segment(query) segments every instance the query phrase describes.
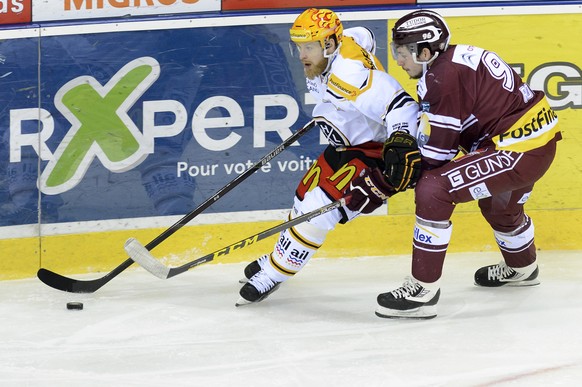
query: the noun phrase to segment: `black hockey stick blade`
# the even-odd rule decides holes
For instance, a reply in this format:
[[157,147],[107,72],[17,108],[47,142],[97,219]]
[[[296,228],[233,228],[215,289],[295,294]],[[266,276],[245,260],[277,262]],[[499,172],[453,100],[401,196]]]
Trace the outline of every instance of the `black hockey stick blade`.
[[[159,235],[145,246],[148,251],[153,249],[181,228],[246,179],[286,149],[316,125],[315,121],[311,119],[305,126],[298,130],[255,164],[239,175],[192,211],[186,215]],[[89,280],[76,279],[64,276],[44,268],[40,268],[37,273],[37,277],[48,286],[62,291],[74,293],[93,293],[99,289],[125,270],[131,266],[134,262],[130,257],[122,263],[104,276],[100,278]]]
[[134,237],[127,240],[124,247],[126,251],[131,258],[145,269],[159,278],[164,279],[168,279],[191,269],[204,263],[210,262],[216,258],[227,255],[234,251],[237,251],[253,244],[284,230],[290,228],[345,205],[346,201],[350,199],[346,197],[315,210],[263,231],[246,238],[182,265],[177,267],[169,267],[163,264],[150,253],[146,246],[141,245]]
[[90,280],[84,280],[69,278],[44,268],[40,268],[37,273],[37,277],[45,284],[55,289],[67,292],[76,293],[93,293],[99,289],[134,263],[132,259],[128,259],[101,278]]

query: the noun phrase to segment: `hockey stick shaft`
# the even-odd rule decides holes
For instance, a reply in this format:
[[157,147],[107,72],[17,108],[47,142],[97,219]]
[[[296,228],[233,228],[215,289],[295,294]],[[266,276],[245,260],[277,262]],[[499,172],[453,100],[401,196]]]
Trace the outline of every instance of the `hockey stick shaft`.
[[[281,153],[316,125],[313,119],[303,127],[295,132],[278,146],[256,163],[223,187],[212,196],[206,200],[195,209],[183,217],[151,241],[144,247],[148,250],[151,250],[168,238],[226,194],[241,183],[271,160]],[[75,293],[92,293],[96,291],[132,265],[134,261],[130,257],[118,266],[101,278],[90,280],[79,280],[63,276],[47,269],[40,268],[36,276],[44,283],[49,286],[58,290]]]
[[345,205],[348,198],[346,197],[305,214],[253,235],[201,257],[180,266],[171,268],[163,264],[152,255],[147,248],[141,245],[135,238],[129,238],[125,245],[125,249],[131,258],[145,269],[159,278],[166,279],[176,276],[204,263],[209,262],[217,258],[230,254],[231,252],[240,250],[275,234],[338,208]]

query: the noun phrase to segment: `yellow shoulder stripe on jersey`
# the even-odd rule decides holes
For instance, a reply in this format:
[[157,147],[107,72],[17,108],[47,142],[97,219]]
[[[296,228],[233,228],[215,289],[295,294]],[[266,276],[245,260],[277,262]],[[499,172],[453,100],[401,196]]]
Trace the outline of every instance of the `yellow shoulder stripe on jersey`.
[[525,114],[510,128],[505,132],[492,138],[492,140],[496,145],[496,149],[501,150],[506,150],[518,152],[524,152],[541,147],[553,139],[558,131],[558,118],[556,114],[550,106],[546,98],[544,98],[534,106]]
[[376,69],[380,70],[385,71],[380,61],[372,54],[367,51],[357,44],[353,38],[345,36],[342,40],[342,43],[340,47],[340,55],[346,59],[358,61],[362,63],[366,68],[371,69]]
[[350,101],[355,101],[358,96],[370,88],[372,84],[373,73],[370,69],[368,78],[362,88],[354,86],[349,83],[343,81],[333,73],[330,77],[327,86],[329,90],[335,94],[340,96]]
[[368,77],[363,85],[355,86],[341,79],[335,74],[332,73],[328,81],[327,88],[333,93],[350,101],[355,101],[358,96],[370,88],[372,84],[373,72],[376,69],[384,71],[382,66],[375,56],[368,52],[356,43],[352,37],[343,37],[339,55],[343,58],[359,62],[364,66],[364,69],[368,69]]

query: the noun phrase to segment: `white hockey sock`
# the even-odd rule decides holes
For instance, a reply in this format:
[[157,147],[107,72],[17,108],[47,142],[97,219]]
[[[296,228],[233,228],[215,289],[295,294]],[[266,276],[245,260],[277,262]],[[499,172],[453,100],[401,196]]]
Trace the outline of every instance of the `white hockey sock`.
[[509,233],[494,231],[495,238],[504,259],[507,265],[514,269],[528,266],[536,261],[536,251],[534,241],[534,226],[531,218],[526,216],[522,224],[515,230]]
[[517,229],[510,233],[505,233],[494,231],[495,238],[500,249],[509,253],[517,253],[527,249],[534,241],[534,230],[535,232],[533,221],[527,215],[523,224]]
[[324,241],[327,231],[318,228],[308,223],[303,223],[295,227],[286,230],[281,233],[268,262],[263,267],[271,279],[282,282],[288,279],[304,267]]
[[413,244],[415,248],[429,252],[439,252],[446,253],[452,234],[452,223],[449,221],[442,221],[438,222],[426,220],[417,216],[414,231]]

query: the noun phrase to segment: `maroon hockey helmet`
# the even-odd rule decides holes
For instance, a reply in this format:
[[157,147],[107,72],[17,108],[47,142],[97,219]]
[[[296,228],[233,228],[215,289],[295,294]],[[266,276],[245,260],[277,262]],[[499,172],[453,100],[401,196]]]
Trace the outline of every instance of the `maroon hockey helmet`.
[[431,61],[435,59],[438,53],[445,51],[448,47],[451,35],[448,27],[445,21],[440,15],[435,12],[427,10],[419,10],[410,13],[400,18],[396,23],[392,31],[392,49],[394,57],[396,58],[396,48],[399,46],[406,46],[413,55],[416,63],[416,58],[419,53],[419,45],[426,44],[435,55]]

